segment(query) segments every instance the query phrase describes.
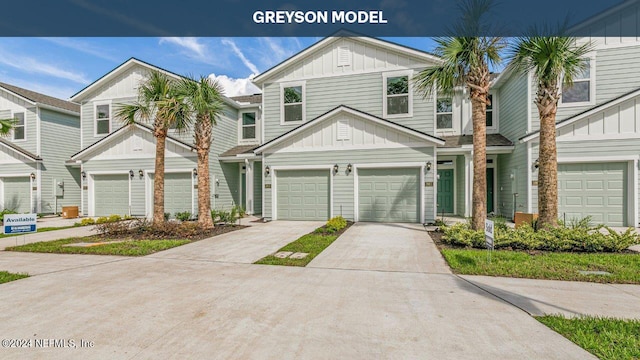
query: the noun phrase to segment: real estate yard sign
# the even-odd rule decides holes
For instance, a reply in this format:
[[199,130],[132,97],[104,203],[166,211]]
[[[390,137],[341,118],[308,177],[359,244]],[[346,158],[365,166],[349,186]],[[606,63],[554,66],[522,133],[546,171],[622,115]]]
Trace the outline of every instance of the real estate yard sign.
[[488,249],[493,250],[494,246],[494,222],[491,220],[486,219],[485,222],[485,242]]
[[3,230],[4,234],[20,234],[36,232],[37,230],[37,214],[5,214],[4,217]]

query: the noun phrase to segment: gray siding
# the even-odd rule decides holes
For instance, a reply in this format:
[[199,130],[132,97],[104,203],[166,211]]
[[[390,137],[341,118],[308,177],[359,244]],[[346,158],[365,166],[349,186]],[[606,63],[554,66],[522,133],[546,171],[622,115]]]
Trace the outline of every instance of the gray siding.
[[[383,73],[374,73],[312,79],[306,81],[306,122],[340,105],[346,105],[382,118],[383,112]],[[300,125],[280,125],[280,83],[270,83],[265,86],[264,98],[265,108],[263,114],[265,130],[265,141],[268,141]],[[434,125],[433,98],[423,99],[421,95],[413,93],[413,117],[393,118],[392,121],[424,132],[433,133]]]
[[[527,212],[527,152],[525,144],[517,144],[512,154],[507,154],[499,155],[497,164],[498,168],[497,176],[498,184],[498,203],[495,209],[499,214],[508,218],[512,218],[514,211],[514,197],[515,199],[515,211],[520,212]],[[513,195],[518,193],[517,197]]]
[[226,106],[224,115],[217,120],[217,125],[214,127],[212,148],[210,154],[210,170],[215,178],[219,180],[219,185],[216,186],[212,179],[212,186],[216,189],[211,193],[217,194],[217,198],[212,199],[212,208],[217,209],[229,209],[233,206],[239,203],[239,172],[238,163],[225,163],[219,160],[219,155],[225,151],[237,145],[238,141],[237,122],[238,117],[237,110]]
[[[41,212],[46,213],[55,213],[60,212],[62,206],[80,206],[80,188],[81,184],[80,169],[65,166],[65,162],[72,155],[80,150],[80,126],[79,117],[42,109],[40,113],[41,120],[42,140],[41,146],[43,162],[41,166],[42,171],[41,190]],[[55,181],[64,181],[64,195],[60,197],[55,196]]]
[[[342,214],[346,219],[354,220],[354,176],[345,172],[347,164],[366,164],[385,163],[416,162],[425,163],[433,160],[434,147],[429,147],[423,148],[411,148],[368,150],[334,151],[318,152],[265,154],[264,159],[265,166],[321,165],[326,166],[338,164],[340,168],[339,173],[333,176],[333,216]],[[434,221],[434,187],[424,187],[424,201],[426,221]],[[272,215],[272,190],[266,189],[265,194],[264,217],[270,219]],[[425,181],[435,182],[433,169],[425,174]],[[265,178],[265,184],[272,184],[273,172]]]
[[527,130],[527,77],[511,76],[500,88],[498,95],[499,117],[499,123],[500,133],[516,144],[519,138],[525,135]]

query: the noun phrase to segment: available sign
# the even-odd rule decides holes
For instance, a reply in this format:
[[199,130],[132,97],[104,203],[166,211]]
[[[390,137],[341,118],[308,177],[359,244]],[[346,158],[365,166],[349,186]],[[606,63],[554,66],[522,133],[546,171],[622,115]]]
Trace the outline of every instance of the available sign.
[[5,214],[4,219],[3,228],[4,234],[12,234],[31,233],[37,231],[37,214]]
[[493,249],[494,245],[494,222],[491,220],[486,219],[485,222],[485,242],[488,249]]

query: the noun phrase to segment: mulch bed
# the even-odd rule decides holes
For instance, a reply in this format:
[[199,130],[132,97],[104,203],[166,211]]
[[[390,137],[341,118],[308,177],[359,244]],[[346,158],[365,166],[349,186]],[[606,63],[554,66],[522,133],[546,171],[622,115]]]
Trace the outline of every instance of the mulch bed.
[[347,225],[342,229],[338,231],[333,233],[324,231],[326,227],[326,225],[324,225],[314,231],[315,234],[319,234],[323,236],[329,236],[331,235],[339,237],[342,234],[355,223],[351,221],[347,221]]
[[205,230],[200,228],[196,222],[188,222],[178,223],[169,222],[159,225],[152,225],[149,223],[138,224],[131,227],[127,226],[114,226],[106,228],[107,232],[101,232],[99,226],[98,229],[99,234],[95,237],[104,238],[111,240],[119,240],[123,239],[134,240],[185,240],[196,241],[238,230],[248,227],[249,226],[241,225],[218,224],[213,229]]

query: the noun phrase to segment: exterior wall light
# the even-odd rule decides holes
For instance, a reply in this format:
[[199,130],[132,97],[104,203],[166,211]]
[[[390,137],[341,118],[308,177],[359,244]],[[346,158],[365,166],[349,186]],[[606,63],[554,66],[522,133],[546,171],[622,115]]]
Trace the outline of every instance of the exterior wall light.
[[534,166],[537,170],[539,167],[539,159],[536,159],[534,163]]
[[130,178],[133,178],[134,176],[134,171],[133,170],[129,170],[129,174]]
[[84,179],[86,179],[87,174],[85,173],[87,172],[83,171],[81,173],[81,177]]
[[269,175],[270,173],[270,168],[271,167],[267,166],[266,165],[265,170],[266,175]]
[[432,164],[429,160],[426,164],[426,170],[429,171],[432,169]]
[[219,187],[220,183],[219,179],[216,179],[215,181],[217,187],[218,185]]
[[339,170],[339,165],[337,164],[336,163],[333,167],[334,174],[337,174]]
[[37,179],[36,178],[36,174],[32,172],[30,175],[30,178],[33,180]]
[[192,171],[193,175],[196,176],[198,175],[197,168],[194,168]]
[[352,171],[352,164],[348,164],[346,169],[347,171],[347,173],[351,173]]
[[143,177],[144,175],[144,171],[141,169],[139,169],[138,173],[139,177]]

